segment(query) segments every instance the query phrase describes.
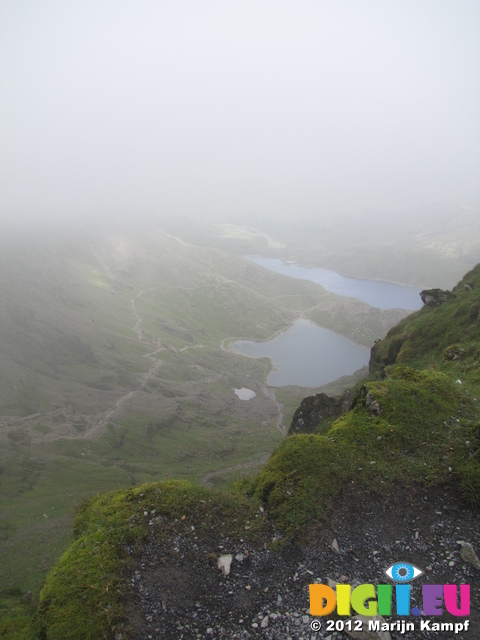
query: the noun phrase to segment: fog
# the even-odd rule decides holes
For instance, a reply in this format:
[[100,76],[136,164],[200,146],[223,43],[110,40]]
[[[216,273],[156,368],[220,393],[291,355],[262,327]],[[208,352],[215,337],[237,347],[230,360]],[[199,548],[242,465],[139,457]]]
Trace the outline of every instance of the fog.
[[0,201],[3,220],[86,219],[90,216],[207,215],[222,218],[262,215],[279,216],[313,216],[333,208],[354,211],[370,206],[382,211],[423,202],[478,202],[480,195],[480,2],[476,0],[313,0],[211,1],[87,0],[69,3],[64,0],[0,0]]

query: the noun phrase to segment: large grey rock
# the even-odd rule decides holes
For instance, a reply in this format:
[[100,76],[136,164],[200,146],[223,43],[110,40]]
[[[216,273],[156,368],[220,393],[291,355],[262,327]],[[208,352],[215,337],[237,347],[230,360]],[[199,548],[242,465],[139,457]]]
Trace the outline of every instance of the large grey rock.
[[379,402],[374,397],[370,390],[365,397],[365,408],[373,413],[379,415],[383,415],[383,410]]
[[320,393],[313,396],[309,396],[303,399],[300,405],[294,413],[288,433],[288,435],[303,433],[317,433],[321,425],[325,420],[338,417],[349,410],[353,396],[350,390],[346,390],[342,396],[336,398],[331,397],[324,393]]
[[427,306],[433,307],[440,306],[448,301],[452,298],[456,298],[455,294],[450,291],[436,288],[421,291],[420,294],[423,303]]

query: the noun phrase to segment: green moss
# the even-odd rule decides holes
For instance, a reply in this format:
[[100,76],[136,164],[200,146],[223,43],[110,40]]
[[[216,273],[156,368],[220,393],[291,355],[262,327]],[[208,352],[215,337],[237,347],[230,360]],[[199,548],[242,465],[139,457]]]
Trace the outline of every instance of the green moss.
[[293,533],[309,522],[323,519],[332,505],[332,501],[344,484],[350,480],[354,471],[354,458],[350,449],[323,436],[301,434],[289,437],[282,443],[253,483],[253,492],[265,505],[270,517],[288,534]]
[[[290,535],[300,531],[310,523],[317,523],[325,517],[344,486],[352,481],[360,484],[370,491],[390,492],[399,481],[406,486],[414,484],[427,486],[449,484],[455,486],[474,504],[480,494],[476,489],[480,480],[480,469],[473,454],[478,426],[471,420],[475,413],[474,405],[444,373],[432,371],[421,371],[406,367],[396,367],[385,381],[368,381],[357,395],[355,408],[337,420],[325,435],[293,435],[281,444],[257,478],[244,485],[245,489],[262,500],[270,516],[280,528]],[[379,410],[371,409],[371,401],[378,402]]]
[[478,458],[479,449],[477,447],[476,451],[477,455],[475,459],[470,458],[469,460],[465,461],[459,460],[459,465],[457,469],[457,473],[460,481],[460,488],[463,498],[473,507],[480,507],[480,462]]
[[[336,422],[329,433],[336,441],[356,448],[362,459],[368,463],[375,462],[374,470],[370,469],[387,487],[397,480],[407,483],[422,483],[427,485],[458,482],[462,492],[465,479],[465,465],[473,456],[476,427],[476,406],[448,377],[440,372],[430,371],[420,371],[405,367],[396,367],[385,381],[367,383],[355,408]],[[366,398],[367,393],[380,404],[381,415],[367,407]],[[471,461],[467,464],[470,475],[475,473],[475,463]]]

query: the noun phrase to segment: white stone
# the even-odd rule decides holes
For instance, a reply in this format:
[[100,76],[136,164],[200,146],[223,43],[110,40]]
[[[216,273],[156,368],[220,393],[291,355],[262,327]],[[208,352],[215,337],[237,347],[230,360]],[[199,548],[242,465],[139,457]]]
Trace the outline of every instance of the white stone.
[[217,565],[218,569],[222,571],[225,576],[229,575],[232,561],[232,556],[231,554],[227,554],[219,557],[217,561]]

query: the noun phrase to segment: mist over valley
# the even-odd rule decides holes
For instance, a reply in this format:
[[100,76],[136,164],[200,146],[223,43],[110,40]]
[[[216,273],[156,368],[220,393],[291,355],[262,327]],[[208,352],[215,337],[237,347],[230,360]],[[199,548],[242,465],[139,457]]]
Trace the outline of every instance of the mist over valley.
[[[0,324],[1,444],[2,546],[6,561],[2,563],[2,581],[34,587],[62,547],[68,543],[72,508],[90,494],[106,489],[133,485],[151,479],[182,477],[219,486],[261,467],[286,432],[292,415],[303,397],[322,389],[268,384],[269,359],[244,358],[229,347],[236,339],[265,341],[303,318],[368,348],[411,311],[399,309],[380,310],[360,300],[331,294],[318,284],[278,274],[248,260],[245,256],[262,253],[303,260],[298,246],[305,247],[309,265],[318,239],[298,232],[291,245],[272,228],[269,236],[256,228],[204,223],[202,241],[194,244],[185,240],[195,223],[172,230],[171,221],[137,219],[134,224],[124,220],[112,226],[102,222],[83,229],[58,224],[38,233],[34,230],[11,231],[2,238],[1,320]],[[327,377],[332,356],[318,364],[327,374],[326,392],[339,393],[360,379]],[[257,395],[244,402],[233,391],[245,387]],[[424,252],[426,270],[440,258]],[[384,276],[381,259],[374,275]],[[397,271],[395,281],[405,280]],[[317,264],[325,264],[319,252]],[[467,232],[457,225],[458,234]]]
[[[69,572],[52,568],[66,549],[78,559],[93,544],[81,576],[89,576],[89,561],[100,572],[77,600],[92,610],[91,637],[129,638],[113,598],[124,591],[113,569],[103,576],[104,550],[136,548],[151,524],[138,521],[140,511],[171,533],[185,525],[188,536],[204,526],[227,538],[262,530],[259,549],[286,542],[300,531],[320,536],[329,505],[310,496],[337,494],[316,479],[321,467],[334,485],[351,485],[365,455],[376,455],[362,477],[377,484],[458,481],[473,505],[477,481],[474,397],[477,393],[477,266],[480,254],[480,8],[474,0],[451,3],[434,0],[289,2],[127,2],[29,3],[0,0],[0,634],[33,640],[41,620],[43,638],[69,637],[61,623],[44,621],[57,610],[58,587],[52,586]],[[420,430],[445,425],[445,444],[423,434],[421,451],[415,448],[417,414]],[[72,615],[72,639],[82,640],[83,625]],[[176,563],[165,589],[175,591]],[[94,542],[81,538],[92,527]]]

